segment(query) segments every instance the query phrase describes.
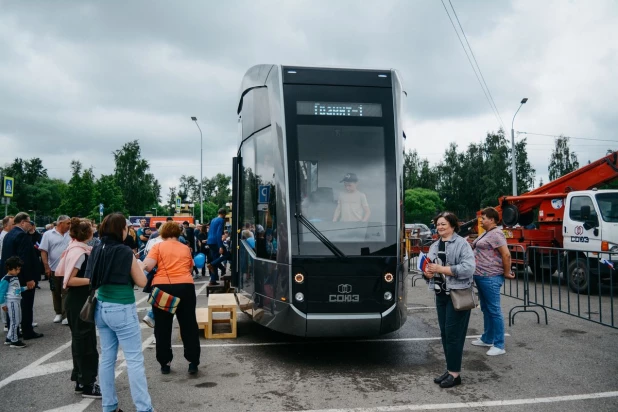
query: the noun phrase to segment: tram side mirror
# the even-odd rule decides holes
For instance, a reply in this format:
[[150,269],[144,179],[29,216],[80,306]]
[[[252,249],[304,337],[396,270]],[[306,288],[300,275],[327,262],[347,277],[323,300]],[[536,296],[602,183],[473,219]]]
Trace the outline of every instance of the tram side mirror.
[[591,209],[589,205],[584,205],[586,206],[581,206],[580,212],[581,220],[584,221],[584,229],[587,230],[598,227],[598,220],[597,216],[591,216]]

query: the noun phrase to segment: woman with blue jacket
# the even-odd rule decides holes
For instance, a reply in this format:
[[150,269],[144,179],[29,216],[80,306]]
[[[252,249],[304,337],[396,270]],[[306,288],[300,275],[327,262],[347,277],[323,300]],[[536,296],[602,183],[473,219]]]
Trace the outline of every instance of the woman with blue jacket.
[[441,339],[446,360],[446,371],[440,376],[433,380],[443,388],[448,388],[462,384],[460,375],[464,345],[470,316],[470,310],[458,311],[454,309],[450,295],[450,291],[456,289],[465,289],[471,286],[475,269],[475,259],[474,254],[468,242],[457,234],[459,227],[457,216],[450,212],[444,212],[435,217],[437,232],[441,238],[431,245],[427,255],[430,262],[425,269],[424,275],[430,287],[436,294],[436,306],[441,334]]

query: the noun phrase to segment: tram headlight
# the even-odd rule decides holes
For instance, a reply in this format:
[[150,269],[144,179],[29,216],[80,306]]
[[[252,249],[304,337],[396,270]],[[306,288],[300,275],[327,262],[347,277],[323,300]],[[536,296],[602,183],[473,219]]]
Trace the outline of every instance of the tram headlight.
[[302,284],[304,281],[304,275],[301,273],[297,273],[294,277],[295,282],[299,284]]
[[387,292],[384,293],[384,300],[388,301],[392,300],[393,296],[392,293],[387,291]]
[[393,277],[392,273],[386,273],[384,276],[384,280],[389,283],[392,283],[394,279],[394,275]]
[[295,294],[295,299],[299,302],[303,302],[304,300],[304,294],[300,292],[299,292]]

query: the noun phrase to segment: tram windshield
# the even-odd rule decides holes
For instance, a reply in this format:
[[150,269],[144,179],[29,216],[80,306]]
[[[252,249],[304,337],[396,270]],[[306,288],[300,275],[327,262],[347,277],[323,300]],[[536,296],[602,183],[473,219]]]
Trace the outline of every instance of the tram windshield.
[[[305,125],[298,125],[297,132],[299,158],[297,165],[298,185],[301,213],[331,242],[346,253],[363,254],[362,247],[368,247],[367,254],[374,252],[377,245],[386,246],[389,221],[387,214],[388,205],[393,203],[388,195],[387,172],[385,149],[385,135],[383,127],[373,126]],[[299,234],[301,242],[308,246],[321,241],[309,231],[303,228]],[[374,247],[368,248],[371,243]]]

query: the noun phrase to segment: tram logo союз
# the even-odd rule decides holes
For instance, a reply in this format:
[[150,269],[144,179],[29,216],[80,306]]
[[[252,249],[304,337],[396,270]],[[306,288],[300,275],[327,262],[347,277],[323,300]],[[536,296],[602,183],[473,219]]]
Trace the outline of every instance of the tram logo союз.
[[341,302],[339,303],[348,302],[352,302],[356,303],[360,301],[359,295],[351,295],[352,290],[352,286],[348,284],[341,284],[336,288],[340,294],[336,295],[329,295],[329,302],[333,303],[334,302]]

